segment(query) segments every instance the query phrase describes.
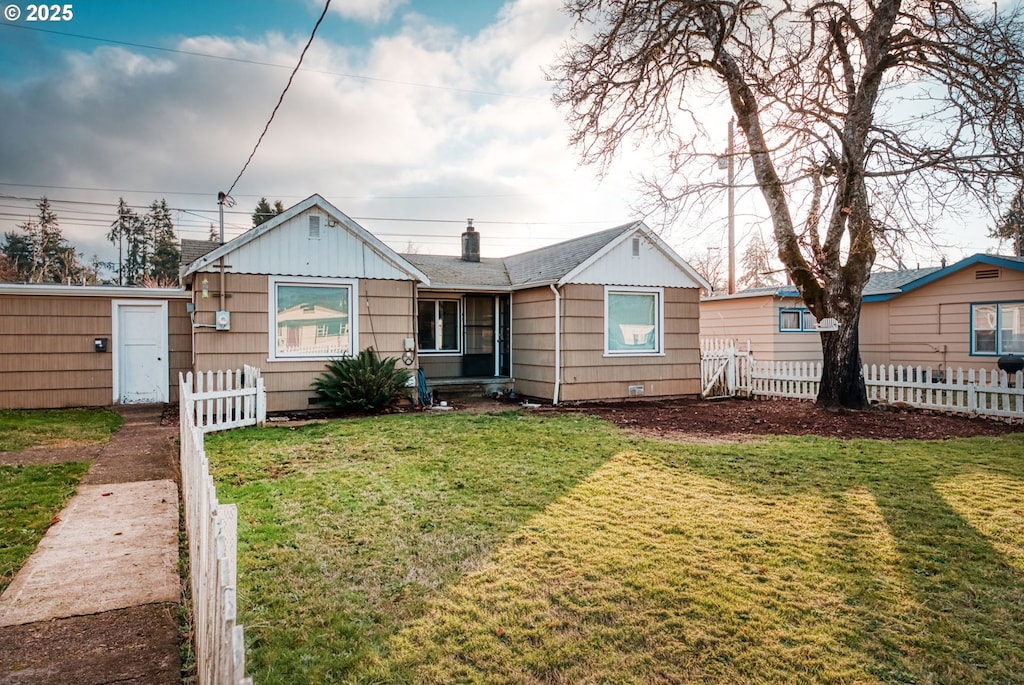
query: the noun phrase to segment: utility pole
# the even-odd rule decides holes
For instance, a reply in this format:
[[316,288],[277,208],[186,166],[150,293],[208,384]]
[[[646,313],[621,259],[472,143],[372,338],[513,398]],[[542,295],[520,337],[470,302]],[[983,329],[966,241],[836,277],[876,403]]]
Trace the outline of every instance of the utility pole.
[[735,230],[735,165],[734,142],[734,119],[730,118],[728,125],[728,137],[726,154],[727,164],[727,187],[728,237],[728,293],[733,294],[736,290]]

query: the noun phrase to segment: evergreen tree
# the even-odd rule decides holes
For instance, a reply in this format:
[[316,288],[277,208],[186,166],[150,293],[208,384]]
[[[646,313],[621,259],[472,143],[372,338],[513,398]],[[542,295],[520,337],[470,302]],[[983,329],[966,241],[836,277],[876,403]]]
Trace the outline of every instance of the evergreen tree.
[[742,257],[741,264],[743,272],[739,280],[742,288],[746,289],[767,287],[777,285],[776,281],[772,274],[770,261],[772,253],[760,232],[755,232]]
[[152,250],[147,276],[150,281],[158,285],[167,286],[177,285],[180,259],[180,250],[176,239],[170,211],[164,199],[158,202],[154,200],[144,220],[146,225]]
[[12,281],[28,281],[31,271],[33,250],[27,235],[7,231],[4,235],[4,244],[0,249],[5,259],[15,271],[15,275],[5,280]]
[[124,198],[119,198],[117,218],[111,225],[107,238],[111,243],[118,246],[119,259],[118,264],[118,285],[139,285],[145,276],[150,250],[148,236],[144,220],[125,202]]
[[261,197],[252,215],[252,222],[254,228],[271,219],[275,216],[284,212],[285,210],[282,201],[276,200],[272,208],[266,197]]
[[38,219],[30,220],[18,226],[25,234],[6,233],[2,251],[7,259],[18,270],[18,280],[36,283],[63,283],[69,280],[76,281],[81,278],[81,268],[78,262],[78,256],[73,247],[64,240],[56,213],[52,209],[47,198],[43,197],[37,204],[39,212]]
[[1010,241],[1014,256],[1024,256],[1024,187],[1015,196],[1008,210],[1001,218],[1000,224],[990,232],[990,237]]

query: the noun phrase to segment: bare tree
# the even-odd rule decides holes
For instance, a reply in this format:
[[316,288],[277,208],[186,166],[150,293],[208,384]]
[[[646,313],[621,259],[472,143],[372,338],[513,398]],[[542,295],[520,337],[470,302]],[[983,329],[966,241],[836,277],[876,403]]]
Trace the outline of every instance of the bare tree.
[[967,202],[992,201],[1006,190],[1006,179],[1020,178],[1024,115],[1020,89],[1024,81],[1024,34],[1020,6],[994,17],[990,6],[935,0],[872,0],[812,1],[566,0],[566,10],[577,20],[574,36],[555,68],[556,102],[565,108],[584,161],[608,164],[627,142],[659,140],[671,149],[663,178],[654,187],[660,202],[683,204],[701,187],[688,182],[695,164],[708,165],[702,117],[722,116],[714,107],[728,106],[740,127],[743,151],[772,220],[778,255],[811,312],[819,319],[836,318],[839,330],[821,332],[824,361],[819,406],[865,408],[867,401],[857,342],[861,297],[878,249],[896,229],[921,226]]
[[687,258],[687,262],[712,286],[714,291],[724,291],[726,287],[726,270],[720,248],[709,247],[705,251],[697,253]]

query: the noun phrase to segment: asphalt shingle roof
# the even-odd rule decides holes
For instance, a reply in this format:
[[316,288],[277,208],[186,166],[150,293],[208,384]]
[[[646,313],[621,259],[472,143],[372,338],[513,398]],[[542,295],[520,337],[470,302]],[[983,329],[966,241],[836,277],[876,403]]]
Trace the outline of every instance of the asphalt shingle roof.
[[478,262],[465,262],[458,256],[442,256],[411,254],[402,254],[404,258],[426,274],[433,285],[497,287],[522,286],[555,282],[588,260],[623,233],[636,227],[635,223],[620,226],[505,258],[483,258]]
[[183,266],[187,266],[198,259],[220,246],[220,242],[207,240],[181,239],[180,264]]

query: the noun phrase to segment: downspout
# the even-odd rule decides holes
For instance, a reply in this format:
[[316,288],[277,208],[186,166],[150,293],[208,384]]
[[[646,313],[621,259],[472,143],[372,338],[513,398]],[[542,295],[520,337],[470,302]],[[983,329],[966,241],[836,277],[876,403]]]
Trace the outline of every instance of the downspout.
[[555,297],[555,315],[554,332],[555,338],[554,355],[555,359],[554,368],[554,387],[552,405],[558,405],[559,401],[561,369],[561,324],[560,320],[561,296],[559,291],[555,284],[550,284],[549,286]]

